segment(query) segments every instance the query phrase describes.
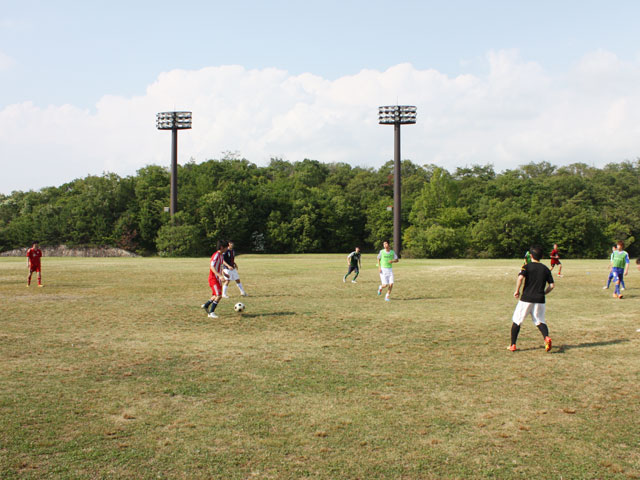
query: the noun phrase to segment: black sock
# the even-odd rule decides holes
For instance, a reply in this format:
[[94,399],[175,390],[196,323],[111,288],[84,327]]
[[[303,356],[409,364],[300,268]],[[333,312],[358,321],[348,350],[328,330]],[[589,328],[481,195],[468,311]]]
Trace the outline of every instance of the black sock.
[[213,304],[212,300],[210,300],[206,302],[205,303],[203,307],[204,309],[208,309],[208,308],[211,304],[212,302]]
[[548,328],[546,324],[544,323],[540,323],[538,326],[538,328],[542,334],[543,337],[547,337],[549,334]]
[[520,329],[520,325],[515,324],[517,323],[512,323],[511,334],[511,344],[515,346]]
[[209,313],[213,313],[218,305],[217,302],[213,301],[211,301],[211,309],[210,307]]

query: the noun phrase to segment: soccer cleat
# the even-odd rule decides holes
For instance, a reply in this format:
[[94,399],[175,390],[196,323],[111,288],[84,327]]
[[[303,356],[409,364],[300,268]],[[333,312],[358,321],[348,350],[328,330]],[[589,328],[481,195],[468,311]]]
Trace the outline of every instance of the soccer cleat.
[[610,288],[609,287],[605,285],[605,286],[602,287],[603,290],[606,289]]
[[357,283],[357,281],[356,280],[352,280],[351,283]]
[[231,298],[227,295],[223,295],[220,297],[225,298]]
[[346,283],[346,277],[343,277],[343,283]]
[[243,292],[242,291],[241,296],[246,297],[249,295],[245,292]]
[[621,291],[624,291],[625,289],[625,287],[621,287]]
[[552,346],[552,341],[550,337],[548,336],[546,336],[544,340],[545,346],[545,351],[548,352],[551,350]]
[[387,302],[391,300],[390,297],[386,296],[385,298],[385,302],[386,300]]
[[38,284],[38,287],[44,287],[44,285],[42,284]]
[[381,295],[382,290],[382,286],[380,284],[379,288],[378,286],[377,295]]
[[613,293],[613,298],[618,298],[618,294],[617,293]]
[[201,307],[202,308],[206,310],[208,307],[209,306],[205,303],[206,304],[202,304]]
[[208,316],[210,318],[214,318],[212,319],[220,318],[213,312],[209,313]]
[[515,344],[513,344],[509,346],[508,349],[509,350],[512,352],[515,352],[517,349]]

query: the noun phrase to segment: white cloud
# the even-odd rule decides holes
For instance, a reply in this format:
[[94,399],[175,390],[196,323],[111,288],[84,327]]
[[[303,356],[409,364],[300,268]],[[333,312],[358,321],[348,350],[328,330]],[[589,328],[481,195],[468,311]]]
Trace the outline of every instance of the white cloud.
[[148,164],[169,165],[170,134],[155,130],[155,114],[160,111],[185,110],[193,111],[193,129],[179,133],[179,161],[219,158],[222,151],[238,151],[249,160],[263,166],[275,155],[293,161],[311,158],[326,162],[347,162],[354,165],[379,166],[393,156],[392,128],[377,124],[377,106],[389,104],[415,104],[418,108],[418,124],[403,127],[403,156],[419,164],[434,163],[453,170],[457,166],[492,163],[499,171],[529,162],[546,160],[558,165],[579,162],[597,165],[637,158],[640,154],[640,61],[624,62],[609,52],[597,51],[585,56],[560,75],[551,75],[537,62],[523,61],[515,51],[499,51],[486,54],[487,74],[450,77],[434,70],[418,70],[409,64],[400,64],[383,71],[367,70],[331,81],[311,74],[293,75],[278,69],[248,70],[240,66],[210,67],[195,71],[175,70],[161,74],[142,96],[130,98],[107,96],[100,99],[94,113],[71,105],[40,107],[28,102],[11,105],[0,111],[0,153],[4,170],[0,183],[0,193],[65,183],[77,177],[111,171],[125,176]]
[[5,71],[11,69],[15,65],[15,61],[13,58],[6,54],[0,51],[0,72]]

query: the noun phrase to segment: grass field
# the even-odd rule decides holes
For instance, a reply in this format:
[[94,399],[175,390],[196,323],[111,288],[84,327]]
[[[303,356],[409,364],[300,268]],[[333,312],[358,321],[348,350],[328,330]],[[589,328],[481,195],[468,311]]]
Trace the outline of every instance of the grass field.
[[232,305],[241,298],[235,285],[218,308],[219,320],[210,320],[199,306],[211,295],[207,282],[208,259],[97,259],[43,258],[45,288],[26,288],[26,259],[0,259],[0,478],[208,478],[233,479],[268,478],[377,479],[510,478],[577,479],[640,478],[640,272],[630,270],[625,299],[617,300],[601,288],[607,276],[607,261],[565,260],[563,274],[548,298],[547,319],[555,348],[545,354],[541,336],[530,320],[523,324],[516,353],[507,352],[518,260],[402,260],[395,268],[396,286],[391,303],[376,296],[377,272],[373,255],[364,255],[359,284],[342,283],[346,255],[239,256],[240,275],[249,294],[244,315],[234,314]]

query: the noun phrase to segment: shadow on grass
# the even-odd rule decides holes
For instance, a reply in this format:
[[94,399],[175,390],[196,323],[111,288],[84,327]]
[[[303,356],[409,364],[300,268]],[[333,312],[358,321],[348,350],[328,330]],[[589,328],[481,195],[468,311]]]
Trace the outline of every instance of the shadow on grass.
[[614,345],[629,342],[629,339],[615,339],[615,340],[595,342],[588,342],[570,345],[560,345],[555,349],[557,353],[562,353],[566,350],[574,349],[579,348],[592,348],[602,346]]
[[254,313],[242,313],[241,316],[243,318],[255,318],[275,316],[290,316],[298,314],[296,312],[282,311],[280,312],[274,312],[258,313],[252,314]]

